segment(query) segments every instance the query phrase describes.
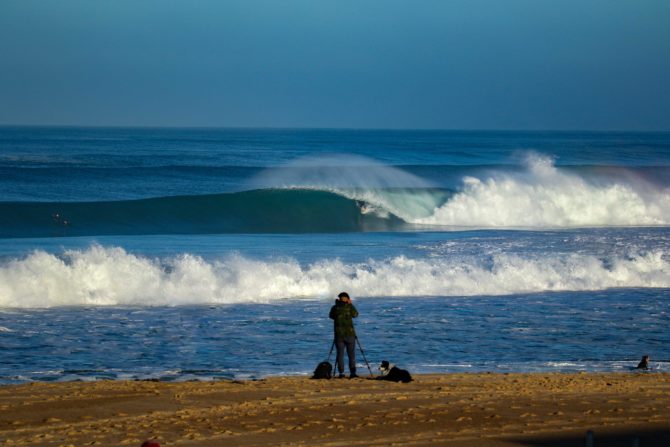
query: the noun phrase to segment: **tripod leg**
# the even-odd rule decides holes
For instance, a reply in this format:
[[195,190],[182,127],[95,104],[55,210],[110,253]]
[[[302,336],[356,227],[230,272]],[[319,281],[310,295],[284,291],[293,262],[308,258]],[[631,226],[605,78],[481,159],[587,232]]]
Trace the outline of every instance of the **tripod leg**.
[[331,346],[328,356],[326,361],[329,362],[334,348],[335,346],[335,339],[334,339]]
[[365,362],[368,369],[371,377],[374,377],[373,373],[367,360],[362,346],[357,336],[356,337],[356,341],[358,344],[360,350]]

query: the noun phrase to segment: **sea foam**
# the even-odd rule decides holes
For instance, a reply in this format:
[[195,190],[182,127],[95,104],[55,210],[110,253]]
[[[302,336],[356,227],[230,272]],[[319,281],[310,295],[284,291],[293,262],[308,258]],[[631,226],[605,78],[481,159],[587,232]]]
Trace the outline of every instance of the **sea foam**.
[[466,177],[461,190],[442,205],[435,208],[432,216],[407,220],[414,223],[421,224],[491,228],[496,227],[554,227],[627,226],[670,225],[670,189],[653,185],[632,174],[614,177],[584,178],[573,172],[557,168],[550,157],[530,153],[526,159],[526,172],[512,174],[499,171],[486,178]]
[[667,253],[658,250],[635,254],[617,255],[607,259],[587,254],[559,254],[528,256],[513,254],[498,254],[483,259],[465,256],[423,259],[400,256],[355,263],[326,259],[303,265],[291,258],[260,260],[233,254],[214,260],[208,260],[194,254],[184,254],[167,258],[151,258],[131,253],[119,247],[104,247],[96,245],[82,250],[68,250],[58,255],[37,250],[23,258],[4,262],[0,267],[0,307],[36,308],[66,306],[165,306],[197,304],[270,303],[284,299],[318,299],[332,296],[343,289],[358,297],[401,296],[446,296],[504,295],[550,291],[595,290],[630,287],[670,288],[670,264]]

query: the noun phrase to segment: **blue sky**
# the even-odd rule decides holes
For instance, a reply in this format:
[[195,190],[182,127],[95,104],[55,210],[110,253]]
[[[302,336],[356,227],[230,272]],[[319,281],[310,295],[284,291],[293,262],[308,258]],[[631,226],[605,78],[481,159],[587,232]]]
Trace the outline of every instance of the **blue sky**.
[[1,0],[0,5],[0,124],[167,126],[494,129],[670,130],[670,2],[666,0],[559,0],[323,1],[319,0],[161,1],[49,1]]

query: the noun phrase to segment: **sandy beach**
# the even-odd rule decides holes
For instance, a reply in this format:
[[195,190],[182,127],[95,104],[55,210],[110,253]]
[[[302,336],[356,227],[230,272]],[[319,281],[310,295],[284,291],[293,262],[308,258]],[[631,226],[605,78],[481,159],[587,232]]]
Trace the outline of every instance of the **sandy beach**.
[[189,382],[113,381],[52,383],[34,383],[0,388],[0,440],[3,446],[140,446],[146,439],[155,439],[163,446],[200,446],[223,445],[253,446],[302,445],[338,446],[342,445],[551,446],[583,446],[587,430],[593,430],[596,446],[660,446],[670,444],[670,374],[657,373],[513,374],[486,374],[417,375],[413,383],[405,384],[359,379],[310,380],[304,377],[279,377],[256,381]]

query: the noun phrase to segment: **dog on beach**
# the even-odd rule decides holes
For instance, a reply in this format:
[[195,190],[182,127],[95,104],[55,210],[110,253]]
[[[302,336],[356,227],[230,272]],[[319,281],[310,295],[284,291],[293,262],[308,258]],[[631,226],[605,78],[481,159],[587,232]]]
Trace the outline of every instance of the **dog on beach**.
[[413,380],[410,374],[407,370],[401,369],[392,364],[385,360],[383,360],[379,368],[381,373],[382,374],[375,379],[380,380],[385,380],[390,381],[407,383]]

